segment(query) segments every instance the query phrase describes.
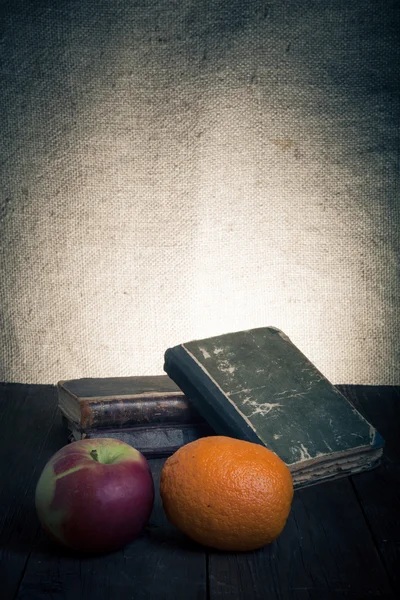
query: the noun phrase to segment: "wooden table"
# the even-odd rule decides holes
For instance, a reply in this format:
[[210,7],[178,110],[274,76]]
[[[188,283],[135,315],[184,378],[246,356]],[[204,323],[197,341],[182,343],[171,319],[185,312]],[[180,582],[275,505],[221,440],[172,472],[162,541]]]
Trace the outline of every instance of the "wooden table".
[[[61,425],[54,386],[0,384],[0,462],[1,466],[0,513],[0,599],[39,599],[143,599],[147,600],[170,599],[200,600],[257,599],[359,599],[400,597],[400,440],[400,388],[386,387],[338,386],[377,428],[387,441],[382,465],[372,471],[295,492],[292,511],[283,533],[275,543],[258,551],[239,554],[208,550],[192,542],[173,528],[166,520],[158,494],[149,526],[139,538],[119,552],[95,558],[77,556],[53,544],[41,531],[34,509],[34,490],[42,468],[51,455],[67,442],[67,435]],[[152,460],[151,465],[157,491],[163,460]]]

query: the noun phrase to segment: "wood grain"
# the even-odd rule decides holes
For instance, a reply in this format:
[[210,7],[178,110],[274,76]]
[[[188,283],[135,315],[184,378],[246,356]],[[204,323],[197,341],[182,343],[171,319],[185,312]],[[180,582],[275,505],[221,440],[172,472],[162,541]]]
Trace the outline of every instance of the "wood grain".
[[386,572],[381,562],[350,482],[347,479],[318,485],[295,493],[291,514],[282,535],[271,545],[253,553],[232,554],[209,552],[210,600],[244,599],[275,599],[286,598],[296,600],[312,598],[328,599],[333,598],[360,599],[384,594],[384,598],[394,598]]
[[400,389],[382,386],[349,386],[345,389],[347,395],[364,416],[376,426],[385,439],[386,443],[382,465],[377,469],[352,477],[352,482],[378,551],[397,595],[400,597],[400,518],[399,514],[400,496]]
[[34,507],[34,493],[37,480],[48,458],[61,446],[66,443],[66,433],[60,426],[57,412],[55,392],[53,386],[45,386],[10,384],[0,384],[0,454],[1,458],[0,473],[0,570],[1,592],[3,598],[12,598],[16,592],[29,555],[38,532],[39,526]]

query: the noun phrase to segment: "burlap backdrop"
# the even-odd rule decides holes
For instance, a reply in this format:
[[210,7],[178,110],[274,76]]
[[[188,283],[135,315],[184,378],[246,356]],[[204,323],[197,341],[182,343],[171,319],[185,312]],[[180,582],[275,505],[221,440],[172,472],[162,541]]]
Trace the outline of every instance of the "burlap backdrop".
[[270,324],[282,328],[334,383],[400,383],[398,334],[399,282],[397,267],[399,232],[398,177],[399,3],[384,0],[290,1],[120,0],[26,1],[1,2],[1,166],[1,307],[0,380],[47,383],[63,378],[162,373],[164,349],[193,338]]

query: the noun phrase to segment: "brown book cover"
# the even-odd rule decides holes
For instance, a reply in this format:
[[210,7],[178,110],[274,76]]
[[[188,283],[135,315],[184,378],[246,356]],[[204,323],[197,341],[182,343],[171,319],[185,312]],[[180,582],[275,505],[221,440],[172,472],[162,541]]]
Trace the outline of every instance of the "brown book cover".
[[166,375],[158,376],[143,376],[104,378],[85,378],[60,381],[57,386],[59,410],[67,422],[77,431],[84,432],[106,428],[114,429],[149,426],[186,425],[204,422],[203,418],[198,413],[178,386]]

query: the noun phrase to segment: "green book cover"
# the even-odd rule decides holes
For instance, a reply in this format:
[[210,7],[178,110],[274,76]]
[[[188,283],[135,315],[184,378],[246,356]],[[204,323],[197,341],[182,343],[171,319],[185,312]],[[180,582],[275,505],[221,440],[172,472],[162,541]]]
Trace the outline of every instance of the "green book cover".
[[263,444],[281,457],[291,470],[296,483],[304,485],[366,469],[376,465],[382,453],[383,440],[377,431],[319,371],[282,331],[273,327],[263,327],[184,343],[166,350],[164,370],[191,400],[195,407],[217,433]]

